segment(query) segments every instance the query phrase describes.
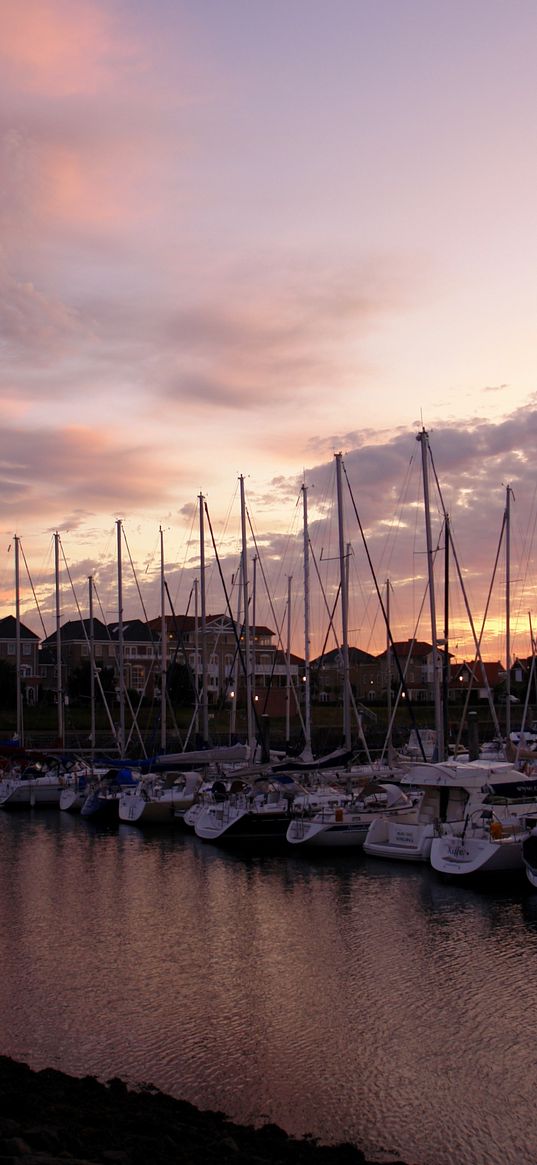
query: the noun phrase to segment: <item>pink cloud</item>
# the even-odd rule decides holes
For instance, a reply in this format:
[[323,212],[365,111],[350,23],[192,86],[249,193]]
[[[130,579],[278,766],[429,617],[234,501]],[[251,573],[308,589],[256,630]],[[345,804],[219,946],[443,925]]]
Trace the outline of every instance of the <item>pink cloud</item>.
[[[87,3],[83,0],[24,0],[24,4],[16,5],[9,0],[2,0],[0,7],[2,30],[0,56],[4,62],[4,68],[15,80],[18,88],[31,92],[46,93],[47,97],[92,93],[112,84],[114,77],[113,65],[117,61],[118,41],[111,12],[106,5]],[[126,56],[128,51],[124,40],[122,50]]]

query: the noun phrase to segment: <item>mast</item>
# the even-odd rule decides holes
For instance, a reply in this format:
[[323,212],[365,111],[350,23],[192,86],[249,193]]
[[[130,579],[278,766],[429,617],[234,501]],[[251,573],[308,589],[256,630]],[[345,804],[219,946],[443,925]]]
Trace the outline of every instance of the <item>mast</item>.
[[120,718],[118,742],[120,757],[124,755],[126,734],[125,729],[125,672],[124,649],[123,620],[122,562],[122,522],[120,518],[116,521],[117,537],[117,580],[118,602],[118,662],[119,684],[119,702]]
[[286,662],[287,666],[285,707],[286,713],[286,733],[285,737],[286,745],[286,750],[288,750],[290,742],[290,712],[291,690],[291,670],[290,666],[291,644],[291,590],[292,576],[288,576],[287,613],[287,639]]
[[510,503],[512,490],[509,484],[506,488],[505,522],[506,536],[506,561],[505,565],[506,579],[506,693],[505,734],[507,743],[509,742],[511,727],[511,655],[510,632]]
[[167,703],[166,699],[167,691],[167,639],[165,605],[165,583],[163,530],[160,526],[160,550],[161,554],[160,569],[161,628],[160,679],[161,722],[160,739],[161,752],[166,752],[167,736],[167,724],[166,717]]
[[256,607],[257,585],[257,564],[258,560],[257,555],[254,555],[252,561],[253,568],[252,587],[252,615],[250,641],[251,641],[251,663],[252,685],[252,691],[254,702],[257,700],[256,691]]
[[350,704],[349,663],[348,632],[348,581],[345,563],[344,521],[343,512],[342,483],[342,452],[335,454],[338,510],[339,547],[341,606],[342,640],[343,680],[343,721],[344,743],[346,749],[351,750]]
[[18,743],[21,747],[24,745],[23,732],[23,717],[22,698],[21,675],[21,631],[20,608],[20,577],[19,554],[19,537],[14,535],[15,563],[15,595],[16,617],[16,731]]
[[442,716],[440,682],[440,663],[438,652],[434,576],[434,557],[431,526],[429,488],[429,453],[428,434],[424,428],[416,437],[421,445],[426,537],[428,572],[428,581],[431,627],[434,701],[435,713],[436,745],[436,753],[438,760],[444,760],[443,720]]
[[308,514],[308,488],[304,482],[302,486],[303,504],[303,554],[304,576],[304,713],[304,729],[305,741],[302,756],[307,761],[312,760],[311,735],[311,687],[310,664],[311,643],[310,636],[310,569]]
[[198,671],[199,645],[199,622],[198,599],[199,580],[196,578],[194,582],[194,651],[195,667],[194,671],[195,677],[195,725],[196,741],[199,736],[199,694]]
[[386,655],[387,667],[386,671],[387,683],[387,714],[388,732],[387,745],[389,758],[392,741],[392,691],[391,687],[392,681],[392,662],[390,632],[390,580],[386,578]]
[[444,759],[447,754],[449,735],[449,674],[450,670],[449,655],[449,577],[450,555],[450,522],[449,515],[445,514],[445,543],[444,566],[444,645],[442,675],[442,692],[444,757],[438,759]]
[[244,477],[240,474],[241,531],[242,549],[242,562],[243,570],[242,574],[244,619],[244,654],[246,674],[246,703],[247,725],[247,741],[250,748],[252,758],[254,741],[251,671],[250,636],[249,618],[247,553],[245,497],[244,490]]
[[[202,740],[203,746],[208,746],[209,740],[208,717],[208,674],[207,651],[206,610],[206,581],[205,558],[204,509],[204,495],[200,492],[199,499],[199,522],[200,556],[201,624],[202,672]],[[198,669],[198,662],[196,657],[196,684],[199,688]]]
[[60,622],[61,618],[60,599],[59,570],[59,555],[60,537],[58,531],[54,535],[55,559],[55,592],[56,614],[56,649],[57,693],[57,710],[58,738],[60,747],[64,748],[64,698],[62,680],[61,631]]
[[94,629],[93,600],[93,576],[90,575],[88,579],[89,589],[89,639],[90,661],[90,737],[91,760],[93,764],[96,741],[95,697],[95,652]]

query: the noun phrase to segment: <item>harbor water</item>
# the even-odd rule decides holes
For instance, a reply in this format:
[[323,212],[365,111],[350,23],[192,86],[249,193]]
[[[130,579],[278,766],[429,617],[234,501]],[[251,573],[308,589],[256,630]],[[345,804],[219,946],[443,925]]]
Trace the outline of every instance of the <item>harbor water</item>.
[[486,887],[451,885],[426,868],[374,861],[361,854],[317,858],[289,853],[242,856],[222,851],[178,831],[145,833],[126,825],[106,830],[56,810],[0,812],[0,1052],[39,1068],[54,1067],[70,1073],[143,1082],[244,1123],[276,1122],[293,1135],[309,1134],[325,1142],[351,1140],[375,1160],[396,1159],[430,1165],[534,1165],[537,1141],[534,1101],[537,1073],[533,1024],[537,985],[537,896],[522,876]]

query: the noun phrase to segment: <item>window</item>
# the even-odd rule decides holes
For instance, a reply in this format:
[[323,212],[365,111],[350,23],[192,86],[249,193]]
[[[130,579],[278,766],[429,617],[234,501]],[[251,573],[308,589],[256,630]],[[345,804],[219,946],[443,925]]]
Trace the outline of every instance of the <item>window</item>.
[[8,642],[8,647],[7,651],[8,655],[15,655],[16,653],[16,644],[13,642]]
[[139,666],[133,666],[131,670],[131,687],[138,692],[143,692],[145,683],[145,675],[144,668]]
[[31,655],[31,653],[32,647],[30,643],[23,643],[22,648],[22,654],[27,656]]

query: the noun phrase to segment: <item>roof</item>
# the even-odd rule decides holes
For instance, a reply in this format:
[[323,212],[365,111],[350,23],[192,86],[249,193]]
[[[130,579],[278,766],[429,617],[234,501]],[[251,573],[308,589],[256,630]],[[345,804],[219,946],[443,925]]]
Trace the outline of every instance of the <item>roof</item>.
[[[123,640],[127,642],[149,642],[154,643],[156,637],[150,625],[139,619],[125,619],[122,625],[122,632]],[[110,637],[113,641],[117,641],[119,637],[119,622],[107,624]]]
[[[81,620],[71,620],[65,623],[60,629],[60,635],[62,643],[71,642],[81,642],[86,643],[89,641],[91,633],[91,622],[89,618]],[[106,627],[99,619],[93,618],[93,640],[98,641],[109,640],[110,636]],[[54,646],[56,639],[56,632],[43,640],[43,646]]]
[[[342,648],[335,648],[330,651],[323,654],[312,661],[312,666],[319,668],[322,667],[336,667],[341,666],[342,660]],[[374,662],[375,657],[369,653],[361,649],[349,646],[348,651],[350,666],[357,666],[366,663],[370,663]]]
[[[392,644],[390,649],[392,653],[396,653],[398,658],[402,659],[406,659],[410,656],[411,659],[425,659],[430,655],[433,649],[431,643],[409,639],[408,640],[395,642]],[[375,658],[381,660],[387,657],[388,650],[387,648]]]
[[[17,621],[14,616],[10,615],[0,618],[0,640],[15,640],[17,636]],[[23,623],[19,622],[20,639],[38,641],[40,637],[27,627]]]

